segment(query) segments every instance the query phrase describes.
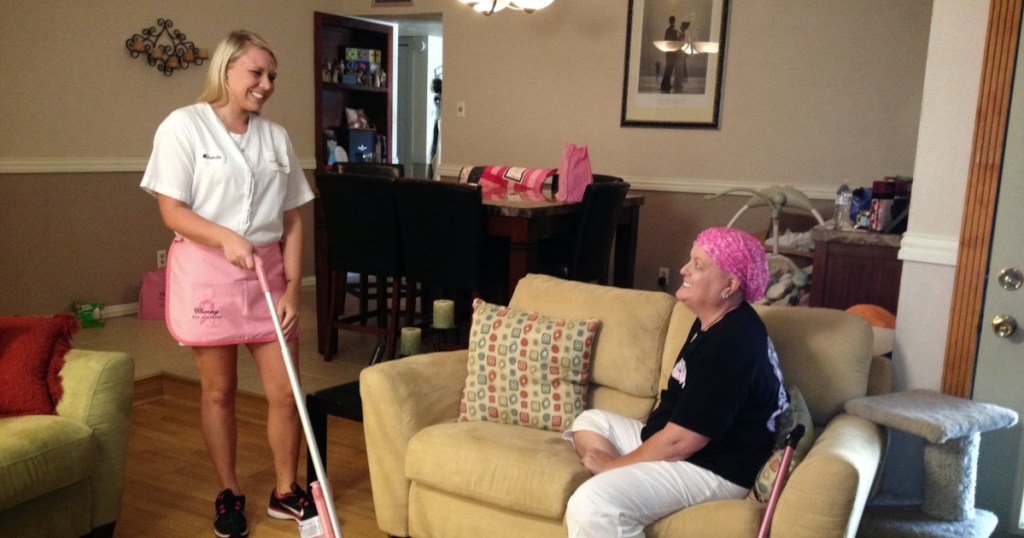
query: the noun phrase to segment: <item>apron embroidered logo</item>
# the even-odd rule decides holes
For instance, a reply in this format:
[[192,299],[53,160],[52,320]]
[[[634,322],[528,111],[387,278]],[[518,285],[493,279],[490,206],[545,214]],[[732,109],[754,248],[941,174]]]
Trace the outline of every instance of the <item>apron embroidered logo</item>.
[[211,300],[203,300],[193,309],[193,319],[198,319],[201,326],[202,325],[207,324],[212,327],[216,327],[222,318],[220,310],[216,309],[215,303]]

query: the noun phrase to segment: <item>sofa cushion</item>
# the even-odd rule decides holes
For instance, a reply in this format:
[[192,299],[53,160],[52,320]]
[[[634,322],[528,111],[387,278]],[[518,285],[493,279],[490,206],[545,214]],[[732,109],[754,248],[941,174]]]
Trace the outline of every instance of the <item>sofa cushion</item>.
[[406,460],[406,474],[410,480],[449,493],[510,510],[547,518],[561,519],[570,496],[590,475],[581,464],[571,444],[563,439],[559,433],[488,422],[457,422],[434,425],[419,431],[409,442]]
[[640,419],[646,418],[657,394],[660,369],[659,360],[662,354],[668,321],[675,300],[672,296],[662,292],[631,290],[570,281],[543,275],[529,274],[519,282],[509,304],[511,308],[539,311],[553,317],[578,319],[595,318],[601,320],[601,329],[596,341],[592,360],[588,407],[597,407]]
[[473,317],[468,349],[467,377],[460,406],[460,421],[476,420],[491,421],[557,431],[567,429],[584,407],[593,344],[600,322],[594,319],[573,320],[551,318],[535,312],[515,310],[476,299],[473,304]]
[[0,419],[0,511],[53,490],[64,487],[89,477],[97,469],[100,453],[99,446],[90,429],[82,423],[61,416],[43,415],[35,415]]
[[863,317],[843,311],[821,308],[764,307],[755,307],[765,324],[777,350],[785,384],[799,386],[809,408],[814,424],[823,425],[841,412],[846,401],[864,396],[867,390],[873,340],[870,324]]
[[70,338],[79,327],[77,319],[72,314],[60,314],[52,317],[29,316],[0,317],[0,417],[35,414],[53,414],[62,394],[62,387],[59,375],[66,352],[70,349]]

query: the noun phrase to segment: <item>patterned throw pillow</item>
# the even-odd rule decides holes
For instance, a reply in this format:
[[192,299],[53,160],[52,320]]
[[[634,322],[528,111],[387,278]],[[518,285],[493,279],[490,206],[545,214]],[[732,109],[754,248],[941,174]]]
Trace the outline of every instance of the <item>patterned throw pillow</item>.
[[804,457],[810,449],[814,439],[814,432],[810,412],[802,395],[796,385],[792,385],[787,388],[790,404],[783,413],[779,420],[773,453],[757,475],[753,488],[748,492],[747,499],[753,500],[764,503],[768,502],[773,487],[782,462],[786,439],[788,435],[798,424],[802,424],[805,429],[804,435],[794,450],[789,470],[790,474]]
[[515,310],[476,299],[474,303],[468,355],[468,372],[460,408],[459,421],[488,421],[563,432],[584,408],[592,349],[596,333],[600,324],[598,320],[553,319],[537,313]]

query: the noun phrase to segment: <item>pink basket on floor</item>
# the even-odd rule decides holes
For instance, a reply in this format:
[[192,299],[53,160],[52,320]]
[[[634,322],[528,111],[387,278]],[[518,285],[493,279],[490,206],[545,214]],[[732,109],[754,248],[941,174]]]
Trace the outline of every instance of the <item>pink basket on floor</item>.
[[165,285],[166,279],[166,268],[161,268],[154,271],[150,271],[143,274],[142,283],[139,294],[138,309],[138,317],[141,319],[152,320],[164,320],[166,293]]

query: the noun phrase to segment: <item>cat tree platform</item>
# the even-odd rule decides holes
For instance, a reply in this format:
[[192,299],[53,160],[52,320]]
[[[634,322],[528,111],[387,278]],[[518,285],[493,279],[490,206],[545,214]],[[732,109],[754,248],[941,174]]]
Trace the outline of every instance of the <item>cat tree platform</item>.
[[913,537],[988,538],[999,521],[991,512],[975,508],[975,492],[980,434],[987,431],[1010,427],[1016,424],[1018,417],[1016,412],[1002,407],[951,396],[928,390],[910,390],[902,392],[860,398],[848,401],[844,406],[847,412],[886,427],[894,428],[925,439],[922,496],[920,503],[895,500],[873,503],[866,507],[858,532],[859,536],[894,538]]

